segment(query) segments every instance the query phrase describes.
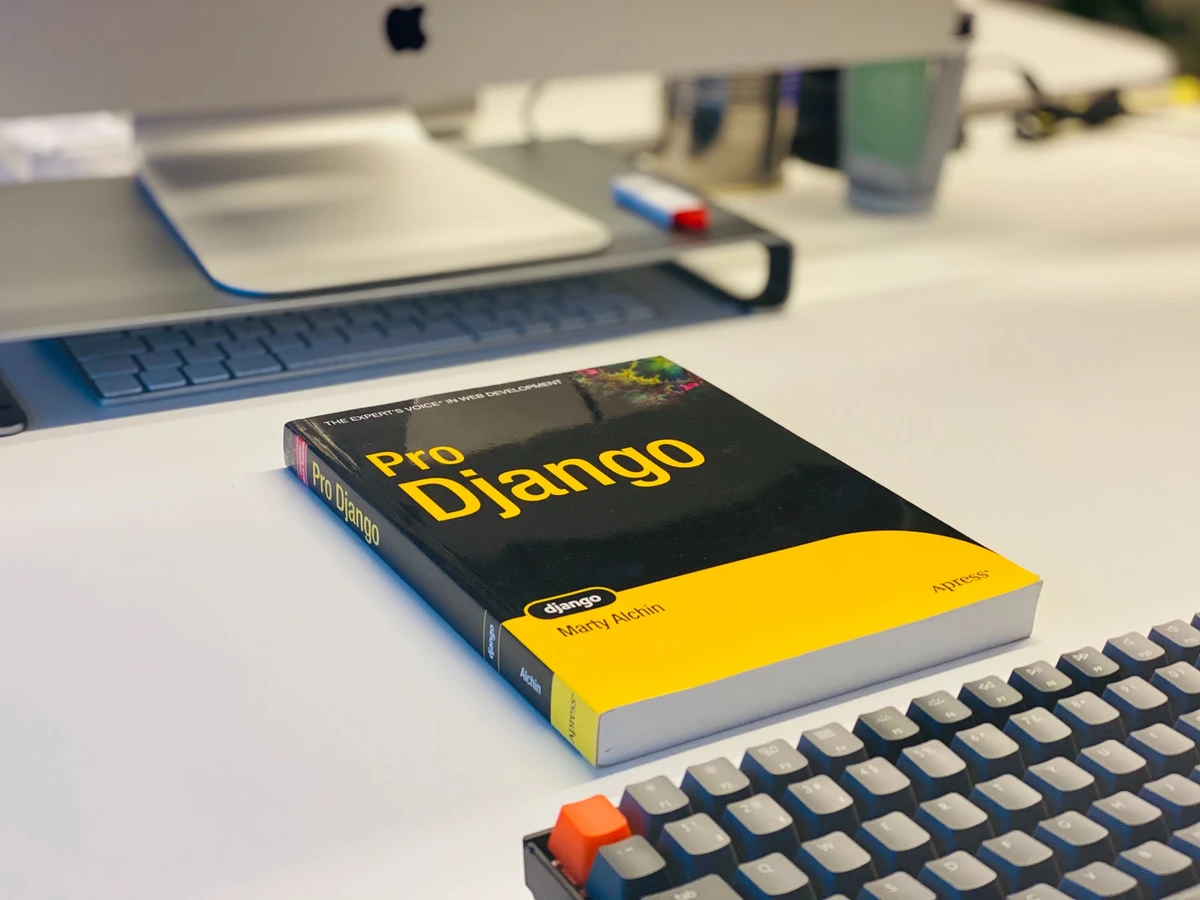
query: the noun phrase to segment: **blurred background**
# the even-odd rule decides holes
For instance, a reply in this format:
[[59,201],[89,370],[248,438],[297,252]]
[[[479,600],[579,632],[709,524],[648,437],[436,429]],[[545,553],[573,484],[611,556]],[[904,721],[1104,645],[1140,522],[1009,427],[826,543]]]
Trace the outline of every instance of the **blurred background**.
[[1081,16],[1133,29],[1162,40],[1171,46],[1178,56],[1182,72],[1200,73],[1200,0],[1029,0]]

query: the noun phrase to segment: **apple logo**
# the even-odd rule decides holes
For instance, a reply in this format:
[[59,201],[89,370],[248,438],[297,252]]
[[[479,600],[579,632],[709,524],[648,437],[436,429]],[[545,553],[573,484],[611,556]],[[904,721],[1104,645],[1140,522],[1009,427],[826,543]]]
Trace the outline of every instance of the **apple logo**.
[[393,50],[399,52],[407,50],[417,51],[424,47],[427,41],[426,36],[422,28],[421,18],[425,7],[421,5],[395,6],[386,14],[385,29],[388,41]]

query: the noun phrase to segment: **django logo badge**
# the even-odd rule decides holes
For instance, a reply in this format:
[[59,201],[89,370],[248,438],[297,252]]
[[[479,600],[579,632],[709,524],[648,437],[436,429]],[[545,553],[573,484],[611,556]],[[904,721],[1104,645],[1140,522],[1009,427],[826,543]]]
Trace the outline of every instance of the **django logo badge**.
[[617,595],[607,588],[589,588],[550,599],[537,601],[526,608],[526,613],[540,619],[551,620],[582,612],[587,612],[614,603]]

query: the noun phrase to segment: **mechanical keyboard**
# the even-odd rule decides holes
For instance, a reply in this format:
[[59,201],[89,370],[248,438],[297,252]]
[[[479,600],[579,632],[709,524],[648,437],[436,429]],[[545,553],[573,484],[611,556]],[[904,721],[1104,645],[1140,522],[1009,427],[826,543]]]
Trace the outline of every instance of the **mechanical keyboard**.
[[113,404],[238,386],[251,383],[454,353],[478,347],[511,344],[519,351],[524,343],[555,334],[595,332],[586,336],[603,337],[605,331],[655,319],[659,314],[656,306],[609,276],[588,276],[496,288],[188,324],[77,336],[63,339],[63,346],[100,402]]
[[628,785],[616,804],[602,794],[563,806],[553,829],[524,838],[526,883],[537,900],[1004,900],[1200,900],[1200,614],[1109,640],[1102,650],[1089,646],[1015,668],[1007,679],[991,675],[913,699],[904,712],[892,706],[863,713],[849,729],[837,722],[804,732],[797,743],[779,739],[746,749],[738,765],[723,757],[689,767],[679,785],[662,776]]

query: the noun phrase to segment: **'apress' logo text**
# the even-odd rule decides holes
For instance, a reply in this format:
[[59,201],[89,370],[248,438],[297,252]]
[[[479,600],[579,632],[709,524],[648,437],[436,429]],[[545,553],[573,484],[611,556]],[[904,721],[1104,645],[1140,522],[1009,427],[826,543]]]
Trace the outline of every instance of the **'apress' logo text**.
[[952,592],[960,587],[964,587],[969,584],[987,579],[991,576],[989,570],[984,569],[977,572],[968,574],[942,583],[933,585],[933,593],[946,592]]

